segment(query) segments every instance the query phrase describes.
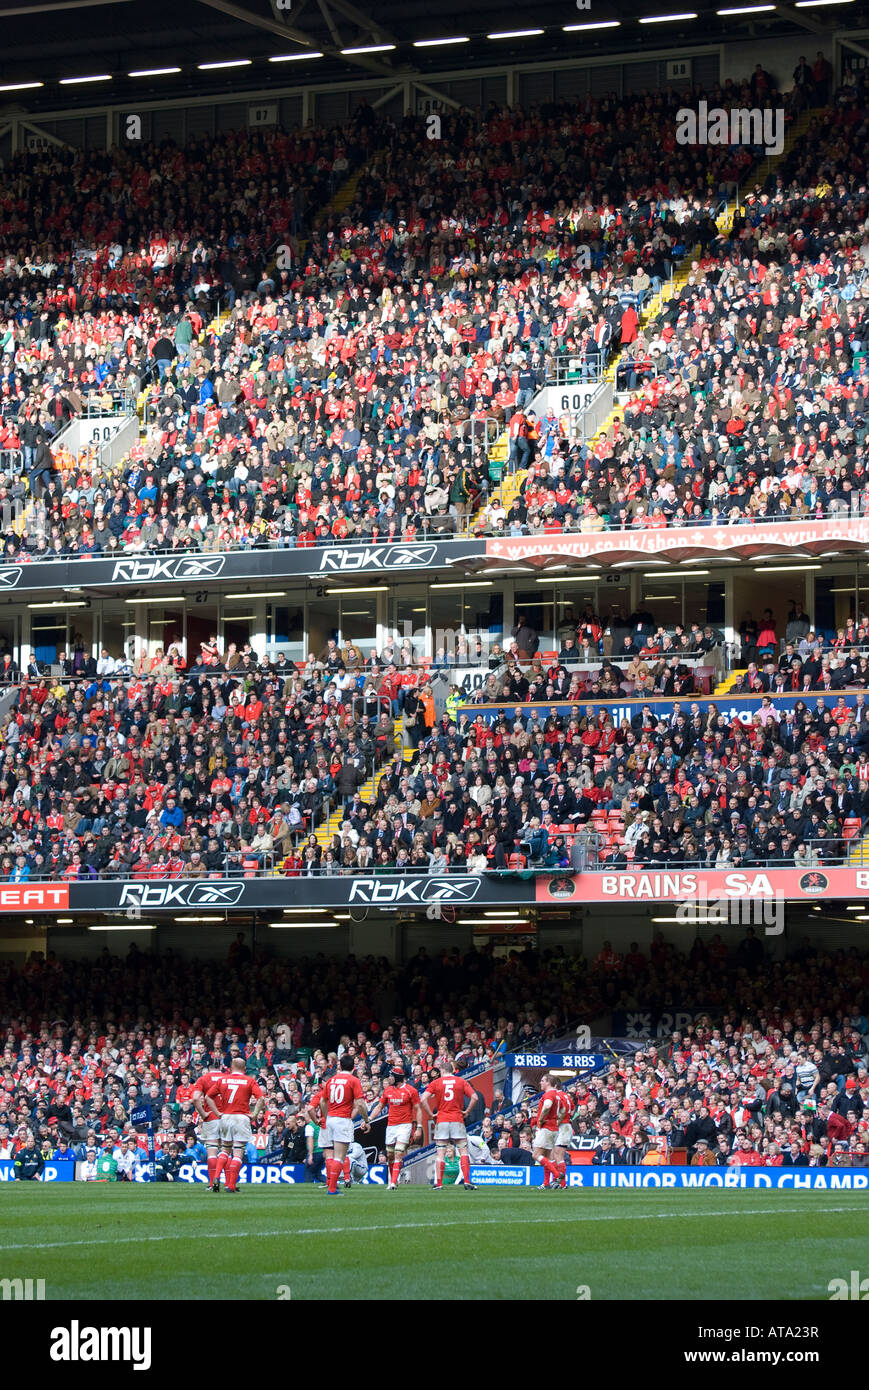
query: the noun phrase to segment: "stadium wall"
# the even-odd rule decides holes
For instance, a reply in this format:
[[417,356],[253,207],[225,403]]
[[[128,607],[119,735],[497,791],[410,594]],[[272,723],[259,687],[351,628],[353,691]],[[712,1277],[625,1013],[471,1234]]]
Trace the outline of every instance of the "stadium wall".
[[[834,41],[827,33],[806,33],[796,37],[776,37],[767,48],[756,41],[738,42],[723,46],[721,56],[721,81],[730,78],[737,82],[752,72],[759,60],[763,61],[783,93],[792,90],[794,84],[792,75],[801,55],[805,57],[809,65],[813,64],[818,50],[822,51],[828,60],[832,60]],[[768,59],[764,61],[766,51],[770,54]]]

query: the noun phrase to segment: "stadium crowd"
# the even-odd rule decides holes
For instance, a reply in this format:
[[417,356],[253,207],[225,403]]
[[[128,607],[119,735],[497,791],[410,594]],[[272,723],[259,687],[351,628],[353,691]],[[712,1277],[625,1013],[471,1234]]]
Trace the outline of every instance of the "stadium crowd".
[[[396,125],[362,105],[346,128],[296,134],[228,133],[179,149],[167,144],[135,152],[17,156],[0,183],[0,318],[7,317],[0,343],[0,447],[11,450],[5,497],[14,502],[37,493],[46,508],[21,537],[10,531],[6,548],[22,557],[151,549],[226,548],[455,531],[486,498],[490,471],[481,442],[487,419],[509,429],[512,459],[521,466],[553,451],[526,408],[559,357],[579,361],[582,375],[593,380],[614,351],[636,341],[642,307],[684,252],[697,245],[712,253],[719,238],[713,218],[753,163],[749,149],[675,143],[675,112],[687,95],[671,92],[446,117],[441,141],[426,141],[424,120],[408,117]],[[119,466],[105,469],[91,451],[78,459],[51,442],[63,423],[90,403],[136,394],[147,394],[148,435]],[[801,95],[781,96],[768,73],[690,97],[799,108]],[[353,200],[343,217],[327,213],[328,192],[354,170]],[[34,231],[25,223],[25,191],[33,185],[42,203]],[[92,196],[73,206],[65,190],[70,176]],[[235,306],[208,331],[217,304]],[[661,131],[671,175],[660,174]],[[258,179],[268,169],[269,195],[260,198]]]
[[[339,1060],[359,1077],[370,1106],[397,1065],[419,1091],[443,1070],[451,1053],[459,1070],[564,1037],[569,1021],[633,1007],[656,1010],[675,997],[694,1004],[698,1021],[671,1039],[616,1056],[606,1070],[570,1084],[576,1147],[594,1150],[593,1163],[652,1163],[680,1148],[691,1163],[834,1166],[869,1165],[869,1027],[865,1011],[869,959],[855,950],[820,951],[806,942],[785,960],[771,960],[751,931],[733,950],[718,935],[682,954],[658,931],[645,952],[635,943],[621,956],[606,942],[595,958],[530,948],[499,959],[491,946],[429,954],[424,947],[403,967],[373,957],[255,958],[240,935],[225,964],[139,952],[78,962],[34,953],[23,968],[1,962],[3,1055],[0,1064],[0,1158],[13,1159],[22,1178],[37,1177],[47,1157],[109,1158],[124,1177],[142,1160],[146,1137],[130,1123],[130,1109],[148,1102],[155,1118],[158,1176],[176,1179],[181,1162],[203,1158],[192,1094],[198,1075],[240,1054],[268,1100],[248,1158],[292,1162],[316,1161],[306,1130],[306,1102]],[[506,1098],[502,1084],[472,1121],[496,1162],[531,1162],[533,1097]]]
[[620,421],[595,440],[571,444],[551,416],[540,431],[547,444],[530,463],[521,494],[510,507],[490,507],[485,533],[658,528],[670,525],[723,525],[865,514],[869,503],[866,447],[869,382],[869,200],[865,156],[865,86],[848,88],[841,108],[816,120],[761,192],[748,195],[729,232],[721,231],[693,264],[686,284],[632,343],[619,385],[631,391]]
[[[298,665],[207,641],[188,669],[177,643],[130,668],[107,654],[83,667],[62,653],[63,678],[28,670],[0,727],[0,878],[22,883],[36,878],[194,878],[279,871],[291,877],[365,870],[441,872],[618,866],[791,864],[810,868],[842,858],[869,813],[869,724],[863,657],[857,662],[854,693],[808,694],[789,708],[775,702],[780,678],[756,670],[749,686],[761,694],[761,706],[744,721],[725,700],[705,707],[685,696],[692,671],[675,657],[637,653],[625,667],[607,661],[583,675],[570,661],[500,659],[478,693],[489,708],[464,707],[445,656],[421,665],[410,643],[388,645],[367,663],[349,640],[341,650],[331,638],[323,652]],[[629,693],[635,713],[628,720],[608,701]],[[655,624],[640,615],[645,641],[655,647]],[[515,632],[526,648],[534,635],[521,618]],[[645,702],[658,692],[675,696],[670,706]],[[814,690],[827,690],[823,656]],[[589,614],[576,621],[580,637]],[[698,627],[691,640],[703,650]]]

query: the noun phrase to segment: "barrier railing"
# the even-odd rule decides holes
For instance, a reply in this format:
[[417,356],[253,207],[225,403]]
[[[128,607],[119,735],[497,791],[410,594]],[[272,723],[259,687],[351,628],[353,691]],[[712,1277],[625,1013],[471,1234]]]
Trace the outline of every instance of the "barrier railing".
[[570,419],[570,440],[583,443],[594,437],[612,411],[614,400],[614,389],[612,383],[602,380],[591,398],[581,411],[571,413]]
[[[467,517],[462,523],[454,515],[438,516],[415,513],[401,520],[414,526],[415,534],[412,539],[400,533],[394,538],[385,534],[319,538],[298,546],[296,535],[286,533],[277,538],[257,537],[228,543],[222,540],[217,548],[211,537],[195,543],[174,547],[156,547],[123,543],[89,554],[80,551],[54,550],[44,556],[25,548],[11,557],[16,563],[91,560],[107,557],[134,559],[139,556],[209,556],[260,551],[340,549],[363,545],[404,544],[417,546],[427,541],[445,544],[495,534],[494,524],[472,525]],[[693,517],[677,526],[666,524],[657,529],[668,532],[713,527],[720,529],[760,525],[797,526],[830,520],[857,520],[869,514],[869,496],[869,491],[831,509],[810,509],[800,516],[770,516],[746,514],[731,518],[720,511]],[[647,515],[642,522],[614,523],[602,516],[597,531],[612,535],[649,530]],[[548,534],[543,526],[530,526],[526,523],[519,534],[534,537]]]
[[493,416],[478,417],[472,416],[458,423],[457,430],[460,439],[469,443],[472,449],[482,447],[487,455],[503,433],[505,427],[503,423]]
[[546,376],[546,385],[554,385],[558,386],[573,383],[592,383],[600,381],[604,374],[606,351],[601,349],[586,356],[568,355],[557,356],[549,365]]
[[[223,868],[190,875],[185,869],[160,871],[155,864],[140,874],[114,865],[98,870],[86,866],[78,875],[62,867],[53,873],[33,874],[17,877],[14,872],[0,873],[0,883],[117,882],[131,883],[205,879],[213,881],[294,878],[340,879],[362,875],[367,879],[405,878],[410,874],[440,879],[456,877],[509,882],[546,877],[547,881],[572,880],[590,875],[611,875],[615,872],[659,874],[694,873],[701,879],[705,873],[798,870],[811,873],[844,866],[859,868],[869,863],[869,847],[862,842],[862,829],[841,852],[827,853],[831,845],[840,843],[840,837],[802,841],[809,849],[809,854],[798,860],[793,856],[737,855],[718,864],[717,855],[706,858],[646,860],[634,858],[625,865],[614,866],[613,861],[599,858],[603,837],[589,830],[579,862],[564,866],[529,863],[503,868],[491,867],[472,871],[464,865],[450,865],[432,870],[416,865],[374,865],[346,867],[307,865],[285,867],[273,852],[260,856],[265,862],[253,866],[241,852],[223,855]],[[564,838],[574,832],[557,832]],[[824,846],[821,854],[815,846]]]

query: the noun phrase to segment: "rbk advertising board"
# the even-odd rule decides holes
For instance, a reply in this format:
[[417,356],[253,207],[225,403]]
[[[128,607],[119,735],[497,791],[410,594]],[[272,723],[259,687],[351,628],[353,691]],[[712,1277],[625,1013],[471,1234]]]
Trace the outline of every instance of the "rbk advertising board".
[[205,908],[228,911],[276,911],[286,907],[351,907],[357,909],[426,911],[429,907],[448,906],[459,910],[484,906],[642,902],[711,902],[740,900],[751,903],[869,897],[869,869],[844,865],[803,871],[788,867],[732,870],[622,870],[615,872],[548,872],[529,874],[374,875],[142,881],[99,881],[0,885],[0,914],[14,913],[107,912],[128,914],[132,922],[144,914],[197,912]]

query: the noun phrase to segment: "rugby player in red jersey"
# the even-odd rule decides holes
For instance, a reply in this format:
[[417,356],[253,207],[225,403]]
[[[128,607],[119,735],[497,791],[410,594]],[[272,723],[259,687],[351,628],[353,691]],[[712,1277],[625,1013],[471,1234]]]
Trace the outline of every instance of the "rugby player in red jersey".
[[226,1191],[236,1192],[238,1175],[241,1168],[246,1144],[252,1142],[250,1103],[256,1101],[252,1117],[257,1118],[265,1106],[265,1095],[255,1079],[246,1075],[244,1059],[238,1058],[233,1061],[229,1074],[223,1076],[207,1090],[206,1100],[220,1120],[220,1150],[215,1171],[218,1185],[221,1173],[226,1169]]
[[373,1119],[384,1107],[388,1107],[385,1143],[389,1172],[388,1190],[395,1190],[404,1155],[413,1135],[414,1128],[421,1129],[422,1108],[418,1090],[405,1081],[404,1069],[396,1066],[390,1073],[392,1080],[384,1089],[372,1109],[369,1118]]
[[563,1147],[560,1141],[569,1142],[569,1116],[573,1107],[567,1094],[554,1087],[552,1079],[547,1073],[541,1079],[542,1093],[538,1104],[535,1133],[532,1148],[534,1159],[544,1167],[544,1188],[566,1186],[566,1167],[563,1161]]
[[557,1171],[561,1188],[567,1188],[565,1150],[571,1143],[574,1135],[571,1119],[574,1109],[574,1101],[572,1096],[564,1090],[556,1088],[559,1124],[551,1160]]
[[[435,1123],[435,1141],[437,1147],[435,1189],[442,1190],[447,1146],[453,1142],[458,1150],[464,1188],[475,1191],[475,1185],[470,1182],[470,1164],[467,1139],[466,1118],[476,1105],[476,1093],[467,1081],[454,1074],[454,1058],[448,1055],[446,1062],[448,1070],[440,1077],[429,1084],[421,1098],[422,1109]],[[467,1098],[468,1106],[463,1106]]]
[[[333,1157],[332,1139],[327,1135],[320,1107],[320,1103],[324,1093],[325,1084],[321,1084],[313,1090],[305,1107],[305,1118],[311,1129],[311,1135],[306,1131],[306,1145],[312,1166],[318,1146],[323,1156],[323,1170],[325,1174],[327,1164]],[[315,1180],[320,1174],[314,1173]]]
[[208,1179],[211,1190],[215,1192],[219,1190],[219,1180],[216,1174],[219,1145],[219,1130],[220,1120],[205,1103],[205,1097],[209,1088],[222,1080],[225,1074],[222,1070],[211,1069],[198,1078],[192,1088],[191,1097],[194,1107],[202,1122],[199,1127],[199,1136],[206,1148]]
[[353,1117],[357,1112],[362,1115],[362,1131],[367,1132],[369,1128],[367,1107],[358,1077],[345,1070],[341,1070],[339,1065],[339,1070],[321,1087],[320,1110],[324,1117],[327,1139],[333,1151],[333,1157],[325,1160],[328,1195],[338,1195],[337,1182],[344,1170],[348,1150],[354,1139]]

